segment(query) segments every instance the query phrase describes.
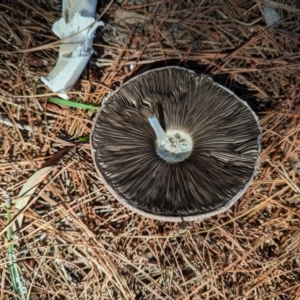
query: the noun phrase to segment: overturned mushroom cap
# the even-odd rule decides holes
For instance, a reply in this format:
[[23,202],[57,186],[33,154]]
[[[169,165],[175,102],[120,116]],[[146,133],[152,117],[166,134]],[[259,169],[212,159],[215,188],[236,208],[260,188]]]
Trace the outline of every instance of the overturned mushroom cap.
[[95,166],[101,178],[115,198],[134,211],[155,219],[171,221],[189,221],[211,216],[226,210],[242,196],[251,183],[258,164],[260,147],[261,130],[257,118],[248,105],[227,89],[219,85],[207,77],[179,67],[167,67],[149,71],[130,80],[109,96],[105,101],[95,120],[92,132],[91,143]]

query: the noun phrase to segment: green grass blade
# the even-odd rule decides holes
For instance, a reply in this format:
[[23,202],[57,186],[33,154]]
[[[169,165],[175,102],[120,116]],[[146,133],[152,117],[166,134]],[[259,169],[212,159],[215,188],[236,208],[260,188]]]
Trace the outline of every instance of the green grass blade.
[[83,137],[78,137],[78,138],[81,142],[85,143],[89,142],[89,136],[81,136]]
[[[14,253],[14,250],[12,242],[13,239],[12,228],[10,225],[7,230],[8,249],[8,267],[12,284],[14,292],[18,295],[20,295],[22,300],[26,299],[24,291],[23,286],[18,269],[16,261],[16,257]],[[11,215],[10,208],[11,208],[10,204],[6,204],[7,212],[7,223],[9,224],[11,221]]]
[[47,100],[52,103],[54,103],[60,105],[77,108],[84,109],[93,110],[97,110],[100,108],[97,106],[89,105],[81,103],[71,101],[58,98],[55,98],[51,97]]

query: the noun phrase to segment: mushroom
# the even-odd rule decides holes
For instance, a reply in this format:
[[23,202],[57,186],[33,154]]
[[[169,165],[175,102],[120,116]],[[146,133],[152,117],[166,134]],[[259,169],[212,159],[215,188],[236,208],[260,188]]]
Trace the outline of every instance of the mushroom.
[[216,83],[208,77],[180,67],[166,67],[148,71],[128,81],[106,98],[94,121],[91,137],[91,145],[94,163],[100,177],[114,197],[130,209],[153,219],[169,221],[188,221],[205,218],[227,210],[245,193],[253,178],[259,162],[261,129],[257,117],[247,104],[226,88]]

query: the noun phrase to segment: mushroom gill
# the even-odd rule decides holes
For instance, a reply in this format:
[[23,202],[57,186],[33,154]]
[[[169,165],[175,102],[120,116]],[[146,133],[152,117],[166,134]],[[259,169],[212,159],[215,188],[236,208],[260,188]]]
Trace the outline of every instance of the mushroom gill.
[[192,220],[216,214],[227,209],[242,196],[250,184],[256,170],[259,158],[261,130],[256,117],[247,104],[225,88],[219,85],[207,77],[179,67],[167,67],[146,72],[130,80],[109,96],[104,103],[95,120],[91,138],[94,162],[99,174],[114,196],[121,202],[135,211],[156,219],[175,221]]

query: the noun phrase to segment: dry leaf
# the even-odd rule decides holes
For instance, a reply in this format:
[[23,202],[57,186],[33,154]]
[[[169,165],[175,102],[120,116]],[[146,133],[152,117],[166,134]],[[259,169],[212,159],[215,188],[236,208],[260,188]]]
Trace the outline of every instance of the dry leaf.
[[[52,170],[56,168],[57,167],[50,166],[49,167],[45,167],[37,171],[26,181],[18,195],[18,197],[16,200],[16,209],[18,210],[22,210],[27,204],[30,198],[34,193],[39,183],[41,183],[44,179]],[[14,231],[20,228],[21,228],[22,224],[23,217],[23,213],[21,213],[16,219],[13,228]]]

